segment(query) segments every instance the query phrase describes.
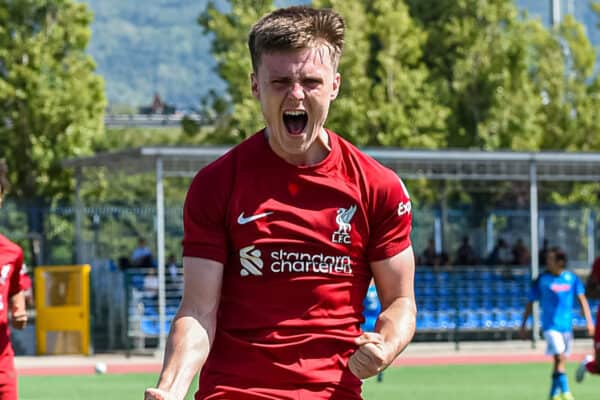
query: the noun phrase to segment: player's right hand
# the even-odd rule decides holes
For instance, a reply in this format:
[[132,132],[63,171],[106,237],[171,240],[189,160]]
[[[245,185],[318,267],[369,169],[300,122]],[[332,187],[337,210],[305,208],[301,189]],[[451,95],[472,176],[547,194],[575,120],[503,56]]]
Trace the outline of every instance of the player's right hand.
[[145,391],[144,396],[144,400],[178,400],[175,395],[169,392],[160,389],[154,388],[147,388]]
[[371,332],[365,332],[356,339],[357,349],[350,357],[348,361],[348,367],[355,376],[361,379],[365,379],[376,375],[384,369],[390,362],[386,362],[389,357],[383,338],[379,333]]

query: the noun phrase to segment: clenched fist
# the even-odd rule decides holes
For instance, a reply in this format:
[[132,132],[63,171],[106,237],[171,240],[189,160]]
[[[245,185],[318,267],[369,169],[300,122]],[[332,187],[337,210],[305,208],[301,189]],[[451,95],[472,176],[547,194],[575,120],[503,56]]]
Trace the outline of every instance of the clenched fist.
[[356,343],[359,347],[352,355],[349,359],[348,365],[351,372],[360,379],[368,378],[377,374],[387,367],[391,360],[388,360],[389,356],[388,351],[381,335],[377,333],[367,332],[356,339]]

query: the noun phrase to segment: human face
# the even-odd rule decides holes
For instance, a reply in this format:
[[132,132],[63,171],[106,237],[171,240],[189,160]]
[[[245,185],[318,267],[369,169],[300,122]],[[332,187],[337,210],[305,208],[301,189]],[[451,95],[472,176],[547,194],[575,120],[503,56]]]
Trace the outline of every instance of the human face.
[[558,261],[556,257],[556,253],[552,251],[551,251],[547,253],[546,260],[547,268],[549,272],[555,275],[559,275],[562,270],[564,266],[562,261]]
[[313,165],[324,159],[329,150],[324,125],[327,117],[330,104],[337,96],[341,77],[334,69],[329,48],[321,45],[320,47],[268,53],[262,55],[258,69],[251,77],[253,96],[259,100],[266,124],[269,143],[274,152],[289,163],[296,165]]

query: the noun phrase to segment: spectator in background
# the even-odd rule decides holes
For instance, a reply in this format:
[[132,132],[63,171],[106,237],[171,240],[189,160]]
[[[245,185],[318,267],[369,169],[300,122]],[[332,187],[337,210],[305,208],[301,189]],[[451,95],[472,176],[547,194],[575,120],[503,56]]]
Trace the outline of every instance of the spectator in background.
[[[14,365],[14,351],[10,339],[10,332],[8,324],[10,313],[13,328],[21,330],[26,327],[27,321],[26,304],[22,286],[21,272],[23,265],[23,252],[21,248],[0,233],[0,363],[0,400],[14,400],[18,399],[17,377]],[[7,168],[4,160],[0,160],[0,208],[4,193],[8,189]]]
[[167,260],[166,265],[166,287],[168,291],[169,296],[180,297],[182,293],[183,287],[183,272],[182,265],[178,263],[176,258],[174,254],[170,254]]
[[496,244],[488,257],[487,261],[488,265],[495,266],[504,266],[511,265],[513,258],[512,252],[507,242],[503,238],[499,238]]
[[167,259],[166,265],[167,279],[168,279],[172,282],[178,282],[179,277],[182,273],[182,269],[180,264],[178,263],[176,258],[174,254],[170,254]]
[[[600,374],[600,302],[596,312],[596,321],[593,344],[594,355],[587,355],[578,368],[576,372],[576,381],[581,382],[584,378],[586,372],[598,375]],[[592,270],[586,282],[586,296],[591,299],[600,300],[600,256],[595,259],[592,268]]]
[[429,239],[427,246],[423,251],[419,260],[419,264],[425,266],[435,266],[438,261],[439,254],[435,251],[435,243],[433,239]]
[[571,350],[573,338],[572,327],[574,298],[578,299],[587,324],[588,333],[594,336],[594,328],[589,307],[584,291],[584,286],[578,277],[573,272],[566,270],[567,258],[565,252],[558,248],[553,248],[547,252],[547,270],[541,274],[532,284],[528,302],[522,317],[522,324],[519,332],[522,339],[526,339],[526,323],[532,311],[533,303],[538,300],[540,303],[543,334],[547,344],[546,354],[553,357],[553,373],[551,383],[550,400],[572,400],[573,396],[570,391],[567,377],[565,373],[566,361]]
[[156,269],[154,268],[149,268],[144,277],[143,284],[143,296],[145,300],[149,300],[153,301],[158,298],[159,286],[159,281]]
[[513,260],[512,263],[513,265],[522,266],[529,265],[530,261],[530,253],[528,248],[526,247],[522,238],[518,238],[512,249]]
[[128,269],[133,268],[133,266],[130,258],[126,256],[121,256],[123,257],[119,257],[118,262],[118,266],[120,270],[125,271]]
[[146,244],[146,240],[143,238],[139,238],[138,242],[138,246],[133,250],[131,257],[131,262],[134,267],[139,268],[150,268],[154,266],[154,263],[152,253],[150,249]]
[[470,243],[470,240],[468,236],[463,236],[461,244],[457,251],[454,264],[458,266],[469,266],[478,264],[480,258],[478,257]]

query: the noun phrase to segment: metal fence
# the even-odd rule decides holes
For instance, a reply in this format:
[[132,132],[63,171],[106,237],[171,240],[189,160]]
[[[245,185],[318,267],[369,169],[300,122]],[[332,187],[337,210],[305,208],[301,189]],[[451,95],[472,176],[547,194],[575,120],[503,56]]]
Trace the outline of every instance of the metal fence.
[[[129,270],[125,273],[119,267],[119,258],[130,256],[140,236],[145,238],[155,254],[156,215],[154,207],[135,208],[121,207],[85,207],[82,230],[85,258],[92,266],[92,310],[94,347],[99,350],[124,349],[140,350],[154,347],[157,343],[158,319],[156,299],[143,290],[146,271]],[[481,265],[468,267],[450,266],[437,270],[424,266],[418,267],[416,278],[416,293],[419,306],[417,340],[460,340],[470,337],[512,337],[524,303],[529,279],[528,266],[510,267]],[[438,248],[447,252],[452,261],[463,236],[468,236],[481,261],[485,261],[494,243],[502,236],[511,244],[521,237],[529,248],[529,213],[518,210],[499,210],[473,217],[474,211],[448,210],[444,215],[438,210],[418,210],[414,210],[413,246],[417,255],[421,253],[430,239],[435,239]],[[0,231],[23,246],[28,264],[62,265],[75,263],[74,208],[24,209],[7,202],[0,213]],[[549,209],[540,211],[540,243],[545,239],[552,245],[559,245],[565,249],[569,258],[568,265],[584,273],[600,248],[600,235],[596,234],[600,225],[599,213],[589,209]],[[166,209],[166,253],[179,257],[183,232],[181,207],[171,207]],[[174,314],[181,294],[181,277],[167,281],[167,325]],[[577,314],[576,327],[582,322]]]

